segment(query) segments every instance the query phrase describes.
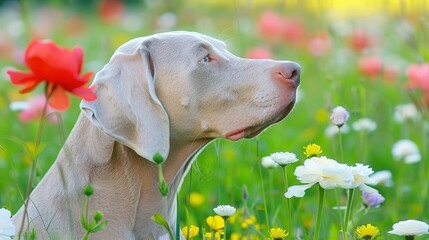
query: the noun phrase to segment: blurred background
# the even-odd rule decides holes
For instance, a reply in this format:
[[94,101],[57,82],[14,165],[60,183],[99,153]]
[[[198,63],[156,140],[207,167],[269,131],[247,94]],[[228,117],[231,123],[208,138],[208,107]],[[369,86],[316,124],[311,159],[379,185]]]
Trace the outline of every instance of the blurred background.
[[[303,68],[297,106],[288,118],[265,131],[255,139],[235,142],[215,140],[199,155],[183,184],[179,198],[180,226],[192,224],[206,229],[205,218],[214,214],[212,209],[220,204],[231,204],[239,209],[238,221],[232,221],[227,234],[232,239],[262,239],[268,236],[268,226],[286,227],[284,188],[281,169],[261,166],[261,158],[277,151],[294,152],[301,161],[288,169],[289,184],[299,184],[292,171],[306,159],[303,147],[311,143],[317,143],[323,148],[323,155],[349,165],[359,162],[370,165],[374,171],[390,172],[389,184],[376,186],[387,200],[378,208],[363,208],[360,192],[356,194],[353,226],[369,223],[379,226],[384,239],[396,239],[386,233],[396,221],[413,218],[429,222],[428,185],[428,140],[429,132],[427,107],[429,103],[429,1],[417,0],[175,0],[69,0],[24,1],[0,0],[0,206],[15,212],[23,203],[21,194],[25,192],[31,161],[39,153],[35,185],[50,167],[79,114],[79,99],[73,97],[70,109],[48,124],[43,135],[40,152],[34,152],[38,123],[43,105],[43,89],[39,88],[32,93],[21,95],[5,73],[6,69],[25,69],[23,54],[29,42],[34,38],[54,40],[57,44],[70,48],[79,44],[84,50],[84,71],[98,72],[108,60],[116,48],[130,39],[159,32],[178,30],[196,31],[225,41],[230,51],[241,57],[297,61]],[[317,190],[308,190],[304,198],[292,199],[294,235],[308,240],[314,227],[317,205]],[[345,205],[345,193],[341,191],[327,192],[322,234],[323,239],[339,239],[339,213],[334,207]],[[409,139],[417,145],[422,161],[410,164],[395,158],[392,153],[394,144],[401,139]],[[340,137],[329,121],[330,110],[339,104],[352,114]],[[398,118],[398,109],[405,105],[410,107],[406,115]],[[371,126],[358,127],[362,117],[371,120]],[[344,155],[343,160],[338,147],[342,145]]]

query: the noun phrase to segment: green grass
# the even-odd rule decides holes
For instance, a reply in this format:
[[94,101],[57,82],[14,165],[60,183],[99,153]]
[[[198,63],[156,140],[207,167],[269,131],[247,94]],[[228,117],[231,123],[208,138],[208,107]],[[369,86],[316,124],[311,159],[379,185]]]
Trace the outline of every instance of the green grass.
[[[399,220],[414,219],[429,222],[428,184],[429,130],[427,109],[422,109],[423,119],[414,123],[398,124],[393,119],[394,108],[399,104],[412,102],[410,95],[403,87],[406,80],[405,71],[407,64],[428,61],[428,49],[427,15],[403,15],[415,29],[412,42],[405,42],[397,28],[401,21],[401,17],[385,15],[383,25],[372,24],[375,20],[371,18],[348,19],[329,21],[324,18],[322,13],[310,14],[305,8],[277,9],[281,13],[300,17],[310,33],[327,32],[332,39],[332,50],[320,58],[312,57],[304,47],[283,43],[271,44],[258,35],[255,25],[261,10],[240,5],[235,9],[182,3],[173,6],[149,5],[130,8],[128,15],[132,14],[140,26],[137,31],[127,31],[121,24],[103,25],[93,12],[93,8],[80,10],[67,4],[56,6],[66,20],[74,16],[84,19],[86,28],[82,34],[72,36],[64,27],[67,21],[59,21],[47,36],[63,46],[81,45],[85,52],[85,71],[98,71],[120,43],[132,38],[156,32],[156,18],[166,10],[175,10],[180,24],[172,29],[198,31],[225,40],[233,53],[242,56],[251,47],[261,45],[270,46],[276,60],[296,60],[302,67],[302,83],[300,89],[300,99],[290,116],[267,130],[254,139],[235,142],[219,139],[214,141],[199,155],[184,182],[179,197],[180,215],[180,227],[191,224],[207,229],[205,218],[214,214],[213,208],[220,204],[230,204],[245,212],[241,219],[228,225],[228,234],[237,233],[258,239],[268,238],[267,226],[287,228],[286,201],[281,168],[268,170],[260,167],[260,157],[279,151],[294,152],[301,161],[288,167],[289,185],[299,184],[292,172],[306,159],[303,153],[303,147],[310,143],[316,143],[323,147],[323,155],[346,164],[362,163],[370,165],[374,171],[389,170],[393,173],[394,186],[390,187],[376,186],[386,200],[381,207],[356,214],[361,206],[360,191],[355,192],[352,216],[352,230],[363,224],[371,223],[381,230],[381,239],[401,239],[387,233]],[[31,95],[19,95],[17,90],[2,74],[0,84],[0,156],[0,207],[5,207],[14,212],[22,205],[21,195],[25,192],[30,165],[31,146],[36,140],[38,122],[22,123],[8,106],[11,101],[25,99]],[[370,80],[357,71],[357,64],[360,54],[349,51],[347,39],[334,30],[333,26],[340,23],[347,24],[352,27],[375,31],[379,41],[374,52],[381,56],[385,62],[394,62],[400,65],[399,77],[395,83],[385,83],[381,76]],[[37,167],[37,182],[50,167],[79,114],[79,100],[74,98],[70,109],[61,115],[62,125],[48,124],[43,134],[42,145]],[[367,134],[352,131],[342,136],[343,160],[340,153],[338,137],[329,138],[324,134],[329,122],[330,109],[338,105],[343,106],[351,112],[349,124],[365,116],[377,122],[378,126],[376,130]],[[314,231],[318,201],[317,187],[307,190],[304,198],[292,198],[292,229],[300,231],[303,239],[311,239]],[[340,218],[335,206],[344,206],[347,202],[345,190],[326,190],[320,239],[337,239],[340,234]],[[419,146],[423,161],[411,165],[394,161],[391,152],[393,144],[401,138],[411,139]],[[27,11],[31,27],[35,28],[40,14],[36,6]],[[14,38],[15,48],[24,49],[29,40],[24,33]],[[0,60],[0,69],[13,66],[22,68],[5,55]],[[191,192],[202,194],[203,200],[201,204],[189,204],[189,196]],[[242,228],[241,223],[252,215],[256,216],[256,222],[247,228]],[[8,20],[2,17],[2,25]],[[267,224],[265,208],[268,216]]]

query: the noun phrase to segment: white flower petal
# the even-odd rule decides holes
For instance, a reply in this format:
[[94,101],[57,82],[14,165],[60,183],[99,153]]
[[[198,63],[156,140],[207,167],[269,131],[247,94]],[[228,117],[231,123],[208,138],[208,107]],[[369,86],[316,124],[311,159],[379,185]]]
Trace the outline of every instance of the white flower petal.
[[399,123],[402,123],[408,120],[415,121],[420,119],[420,114],[417,108],[414,104],[410,103],[406,104],[399,105],[395,107],[394,116],[395,121]]
[[223,217],[227,217],[231,216],[236,212],[236,208],[232,206],[228,205],[220,205],[212,210],[218,215]]
[[352,128],[356,131],[364,131],[369,132],[374,131],[377,127],[377,123],[374,121],[368,118],[361,118],[352,124]]
[[278,152],[271,154],[271,159],[278,164],[284,166],[295,162],[299,160],[298,159],[294,153],[286,152]]
[[306,190],[312,187],[315,184],[307,184],[305,185],[297,185],[289,187],[287,192],[284,194],[286,198],[299,197],[303,197],[305,194],[305,190]]
[[378,193],[378,190],[374,188],[370,187],[365,184],[361,184],[359,187],[360,190],[369,194]]
[[266,157],[262,157],[261,161],[261,165],[265,168],[275,168],[280,166],[275,162],[274,162],[270,156],[264,156]]
[[392,176],[392,172],[391,172],[388,170],[383,170],[374,173],[369,177],[374,181],[374,185],[378,185],[379,184],[389,187],[393,186]]
[[392,149],[392,154],[395,160],[399,160],[404,159],[406,163],[414,163],[420,161],[421,158],[419,150],[417,144],[412,141],[408,139],[401,139],[395,143]]
[[424,222],[411,219],[412,220],[401,221],[393,225],[393,230],[389,231],[388,233],[401,236],[418,236],[426,234],[429,234],[429,226],[428,224]]
[[9,210],[2,208],[0,210],[0,237],[6,237],[6,239],[10,238],[15,235],[16,229],[14,225],[11,220],[11,214]]
[[421,158],[421,155],[418,153],[413,153],[415,154],[411,154],[404,157],[404,159],[405,163],[410,164],[411,164],[415,163],[420,162]]

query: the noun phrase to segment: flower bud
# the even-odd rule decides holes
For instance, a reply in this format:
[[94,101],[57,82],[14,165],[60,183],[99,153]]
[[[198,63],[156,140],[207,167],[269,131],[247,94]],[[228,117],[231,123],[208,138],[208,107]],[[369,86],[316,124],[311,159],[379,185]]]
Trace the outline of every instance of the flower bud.
[[160,182],[159,189],[159,190],[162,196],[164,197],[168,195],[168,191],[169,191],[168,187],[164,179]]
[[95,211],[94,216],[95,217],[93,217],[96,223],[97,223],[104,217],[103,213],[99,211]]
[[164,161],[164,157],[158,152],[154,154],[153,158],[154,162],[158,164],[162,164]]
[[89,184],[85,186],[83,192],[87,197],[88,195],[88,197],[92,195],[94,191],[91,185],[90,186]]

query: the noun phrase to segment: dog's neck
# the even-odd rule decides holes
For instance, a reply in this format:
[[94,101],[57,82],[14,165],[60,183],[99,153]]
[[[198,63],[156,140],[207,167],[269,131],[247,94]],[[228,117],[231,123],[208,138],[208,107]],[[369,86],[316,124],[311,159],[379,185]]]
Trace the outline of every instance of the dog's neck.
[[[81,115],[78,120],[75,128],[72,132],[59,157],[57,163],[65,172],[66,182],[69,178],[68,190],[71,195],[87,184],[92,184],[95,190],[94,201],[90,207],[94,210],[99,210],[105,213],[108,220],[115,219],[126,222],[132,226],[136,239],[148,239],[148,233],[157,236],[156,228],[160,232],[164,231],[150,219],[154,212],[160,212],[167,220],[173,229],[175,228],[176,212],[176,197],[181,184],[190,166],[193,157],[209,140],[186,142],[171,142],[169,155],[162,166],[165,178],[169,186],[169,195],[163,199],[158,189],[158,170],[156,164],[141,157],[136,152],[111,138],[94,126],[90,122],[85,116]],[[135,219],[119,219],[121,215],[131,217]],[[105,202],[96,196],[103,196]],[[76,175],[80,176],[77,182]]]

